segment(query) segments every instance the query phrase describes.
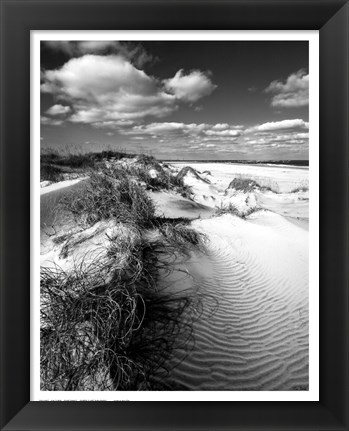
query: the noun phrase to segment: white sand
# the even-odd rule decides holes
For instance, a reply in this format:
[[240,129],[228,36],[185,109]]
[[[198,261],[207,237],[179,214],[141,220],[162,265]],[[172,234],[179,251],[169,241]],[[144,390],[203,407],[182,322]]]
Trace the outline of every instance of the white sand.
[[[203,296],[203,313],[193,326],[194,343],[192,352],[183,360],[184,351],[179,351],[173,362],[175,366],[168,378],[169,384],[192,390],[308,390],[308,234],[307,227],[308,207],[307,192],[276,194],[271,192],[236,193],[235,202],[243,202],[246,197],[255,198],[253,204],[272,210],[256,212],[244,219],[230,214],[192,222],[192,226],[207,236],[207,256],[193,254],[183,269],[189,274],[182,284]],[[230,165],[216,164],[199,166],[195,164],[194,168],[211,171],[211,190],[217,200],[231,199],[222,196],[222,192],[237,172],[248,172],[251,177],[267,177],[276,182],[285,192],[307,182],[307,169],[285,169],[277,167],[234,166],[230,173]],[[197,193],[196,199],[200,200],[199,192],[208,193],[207,185],[190,177],[193,187]]]
[[[260,207],[279,214],[304,220],[308,220],[308,202],[309,196],[308,191],[291,192],[299,187],[308,187],[308,169],[303,167],[274,166],[215,163],[191,163],[187,165],[194,168],[204,180],[209,180],[210,184],[199,180],[189,173],[184,179],[185,183],[192,187],[195,202],[214,208],[226,207],[232,204],[243,212],[252,207]],[[262,186],[274,190],[257,190],[251,193],[246,193],[226,188],[235,177],[250,178]],[[178,163],[173,164],[178,171],[186,165]]]
[[201,172],[208,171],[213,175],[203,175],[203,176],[213,180],[215,184],[220,186],[224,189],[226,189],[231,181],[238,175],[243,175],[262,180],[270,180],[278,184],[281,192],[288,192],[293,189],[308,182],[308,177],[309,169],[306,167],[292,167],[284,165],[258,165],[226,163],[191,163],[189,162],[185,164],[181,163],[173,163],[171,164],[179,169],[186,166],[190,166]]
[[62,181],[54,183],[51,183],[47,181],[42,181],[40,184],[41,188],[40,191],[40,195],[42,195],[53,192],[54,191],[60,190],[64,188],[72,186],[78,183],[83,180],[87,179],[87,177],[82,177],[84,178],[80,178]]
[[[176,364],[167,378],[169,385],[195,390],[307,390],[308,383],[308,191],[291,192],[294,188],[308,184],[308,169],[279,166],[265,166],[196,163],[192,165],[208,183],[188,174],[184,182],[191,186],[194,193],[193,200],[184,198],[172,192],[148,192],[157,206],[157,214],[172,218],[185,217],[193,219],[192,227],[205,234],[207,251],[205,256],[194,251],[182,268],[181,280],[174,289],[189,288],[193,295],[197,293],[203,298],[203,313],[193,326],[193,350],[182,360],[185,350],[175,350],[172,365]],[[91,251],[92,261],[106,240],[105,229],[115,231],[115,226],[101,224],[84,234],[86,240],[79,242],[79,235],[75,238],[77,246],[73,256],[81,249]],[[257,190],[246,193],[230,189],[226,190],[232,179],[241,174],[246,175],[265,186],[271,186],[280,192]],[[46,196],[42,196],[42,220],[48,223],[53,218],[45,208],[59,197],[62,183],[43,188]],[[213,216],[217,207],[225,207],[232,203],[243,213],[254,207],[265,209],[249,215],[245,220],[229,213],[218,217]],[[42,262],[56,261],[58,247],[52,247],[42,258]],[[78,191],[79,186],[74,181],[63,186],[73,186]],[[65,269],[69,259],[60,259],[60,263]],[[183,166],[176,164],[178,170]]]
[[207,218],[213,215],[214,209],[208,206],[180,196],[176,193],[169,191],[161,191],[157,192],[148,192],[148,196],[153,200],[156,206],[156,213],[158,216],[162,216],[170,218],[178,218],[185,217],[190,219],[201,218]]
[[208,236],[208,253],[205,258],[194,253],[185,268],[190,275],[185,282],[191,284],[193,291],[203,295],[203,314],[195,324],[193,334],[195,342],[192,352],[171,373],[169,381],[192,390],[292,390],[307,389],[308,383],[308,235],[305,230],[291,223],[281,216],[268,212],[253,213],[247,221],[235,216],[227,215],[216,218],[192,222],[193,226]]

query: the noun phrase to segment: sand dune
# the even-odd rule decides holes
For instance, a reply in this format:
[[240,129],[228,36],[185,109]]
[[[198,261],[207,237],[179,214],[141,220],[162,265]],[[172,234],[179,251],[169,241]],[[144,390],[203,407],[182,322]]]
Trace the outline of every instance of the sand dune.
[[182,363],[172,370],[169,380],[180,386],[193,390],[303,390],[308,388],[308,273],[307,233],[281,216],[267,212],[258,212],[246,220],[229,215],[207,220],[195,221],[193,225],[208,236],[208,257],[203,266],[201,257],[193,256],[185,267],[193,278],[193,289],[205,292],[204,313],[194,325],[194,349]]
[[82,177],[84,178],[79,178],[70,180],[60,181],[56,183],[50,183],[46,181],[41,182],[41,187],[40,194],[41,196],[50,193],[63,189],[67,187],[70,187],[86,179],[88,177]]
[[176,193],[169,191],[160,191],[156,192],[148,192],[149,197],[151,197],[156,206],[156,211],[159,216],[163,216],[171,218],[178,218],[185,217],[191,219],[200,218],[198,217],[205,218],[210,217],[214,212],[212,207],[205,205],[194,200],[191,200],[180,196]]
[[[174,263],[181,271],[168,274],[160,282],[168,285],[175,291],[186,289],[195,297],[201,298],[202,306],[196,315],[183,315],[183,324],[187,321],[192,325],[192,342],[187,344],[178,339],[178,346],[166,367],[171,370],[167,376],[160,375],[161,382],[171,389],[244,391],[261,390],[308,390],[308,213],[308,169],[279,166],[265,166],[194,163],[190,165],[199,171],[199,177],[190,171],[183,177],[185,184],[192,188],[192,199],[185,198],[172,191],[148,191],[156,206],[157,215],[169,218],[190,218],[191,226],[207,237],[205,255],[194,250],[186,262]],[[58,248],[43,231],[54,222],[58,226],[66,224],[67,220],[58,220],[55,208],[59,199],[66,193],[79,193],[85,184],[67,182],[41,188],[42,265],[57,260]],[[115,226],[103,222],[82,233],[77,232],[70,242],[69,256],[59,260],[60,265],[68,265],[73,257],[83,250],[91,252],[91,262],[98,257],[100,247],[105,247],[106,233],[110,229],[114,232]],[[227,187],[237,175],[245,175],[259,183],[261,187],[247,191]],[[215,215],[217,208],[226,208],[233,205],[241,216],[229,214]],[[179,171],[183,165],[175,163],[175,170]],[[262,209],[247,216],[249,210]]]
[[[252,207],[260,207],[285,216],[303,220],[308,220],[309,192],[301,190],[294,192],[299,187],[308,187],[308,169],[285,166],[273,166],[211,163],[191,163],[190,166],[198,171],[203,179],[209,180],[209,184],[189,174],[184,179],[186,184],[192,188],[194,201],[203,205],[214,208],[226,207],[232,204],[243,212]],[[238,191],[228,188],[233,179],[239,176],[255,180],[263,188],[250,192]],[[173,164],[179,171],[184,165],[177,163]]]
[[308,177],[309,169],[306,167],[299,167],[280,165],[256,165],[229,163],[201,163],[197,162],[193,163],[188,162],[184,164],[179,162],[172,164],[180,169],[186,166],[190,166],[201,172],[209,171],[211,175],[203,175],[204,177],[209,179],[214,182],[214,184],[219,185],[223,190],[227,188],[231,180],[237,175],[244,175],[261,180],[266,179],[266,180],[270,179],[278,185],[280,192],[288,192],[300,185],[308,181]]
[[[207,256],[194,253],[183,268],[189,275],[182,285],[190,286],[193,295],[199,294],[202,299],[203,314],[193,323],[193,343],[188,352],[178,350],[173,362],[173,368],[167,378],[169,386],[199,391],[204,390],[308,390],[308,190],[308,170],[288,167],[212,164],[195,164],[190,165],[211,183],[204,182],[192,175],[184,180],[192,187],[195,201],[213,208],[225,208],[232,204],[242,215],[250,209],[259,208],[265,210],[256,212],[244,219],[230,214],[192,222],[192,226],[207,236]],[[247,191],[228,189],[230,182],[240,174],[254,180],[263,187]],[[304,186],[304,190],[294,190]]]

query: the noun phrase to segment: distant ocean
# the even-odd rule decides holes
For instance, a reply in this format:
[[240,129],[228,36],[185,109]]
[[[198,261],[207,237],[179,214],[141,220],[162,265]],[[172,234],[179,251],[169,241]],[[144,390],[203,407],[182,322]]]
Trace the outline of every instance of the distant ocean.
[[285,165],[294,166],[309,167],[309,160],[262,160],[264,161],[256,160],[213,160],[215,159],[209,160],[190,160],[176,159],[168,160],[164,159],[161,161],[171,163],[171,162],[182,163],[215,163],[238,164],[246,164],[269,165]]

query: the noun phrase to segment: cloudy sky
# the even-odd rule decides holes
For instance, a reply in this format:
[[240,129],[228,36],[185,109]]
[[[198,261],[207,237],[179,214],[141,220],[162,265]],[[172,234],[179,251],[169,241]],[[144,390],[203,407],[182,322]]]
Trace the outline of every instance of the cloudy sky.
[[51,41],[41,43],[41,147],[46,148],[91,151],[105,149],[126,150],[130,152],[145,152],[163,159],[254,159],[260,160],[308,159],[308,42],[290,41],[244,42],[174,41],[138,42],[92,41],[70,42]]

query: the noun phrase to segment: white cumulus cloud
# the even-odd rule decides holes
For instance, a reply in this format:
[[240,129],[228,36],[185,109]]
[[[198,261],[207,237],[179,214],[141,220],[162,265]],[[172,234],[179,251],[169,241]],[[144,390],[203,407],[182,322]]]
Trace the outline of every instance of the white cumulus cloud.
[[41,116],[40,121],[42,125],[57,126],[59,126],[63,124],[63,120],[50,118],[49,117]]
[[176,109],[175,102],[175,96],[163,92],[155,79],[150,77],[144,72],[136,68],[121,56],[113,55],[108,56],[90,55],[71,59],[59,69],[53,70],[48,70],[43,73],[43,83],[41,87],[42,91],[56,95],[59,99],[69,101],[74,109],[74,114],[70,117],[70,121],[74,122],[89,123],[120,120],[131,120],[141,118],[150,115],[161,117],[172,112]]
[[57,104],[52,106],[45,112],[48,114],[54,116],[59,115],[63,115],[68,114],[71,110],[72,109],[68,106],[64,106],[59,104]]
[[120,55],[129,60],[138,67],[142,67],[146,63],[155,60],[139,43],[121,41],[105,40],[107,41],[97,40],[91,40],[89,41],[44,41],[43,44],[47,47],[52,50],[64,52],[68,57],[78,57],[87,54],[115,54]]
[[211,136],[222,136],[226,137],[229,136],[233,137],[237,137],[241,135],[241,132],[240,132],[236,130],[217,130],[219,131],[212,129],[214,130],[207,130],[205,133],[206,135]]
[[235,138],[241,135],[241,131],[235,130],[235,126],[227,124],[223,125],[226,129],[222,131],[222,127],[216,128],[217,124],[199,123],[201,124],[191,123],[188,124],[179,122],[159,122],[155,123],[151,123],[146,125],[137,125],[130,129],[123,130],[123,134],[138,134],[161,135],[193,136],[202,137],[207,137],[207,139],[218,137]]
[[280,130],[291,129],[308,129],[309,127],[309,123],[304,121],[301,119],[291,119],[289,120],[283,120],[275,122],[270,122],[264,123],[260,125],[255,126],[247,130],[249,132],[264,132]]
[[302,69],[292,74],[284,82],[275,80],[264,90],[268,93],[274,94],[271,100],[271,105],[274,107],[291,108],[307,106],[309,102],[309,75]]
[[[120,55],[95,55],[87,54],[80,57],[71,58],[61,68],[43,71],[41,75],[42,82],[41,91],[55,96],[58,101],[68,103],[72,108],[72,114],[67,120],[77,123],[87,123],[97,127],[122,127],[126,121],[139,121],[148,116],[162,118],[178,109],[179,101],[190,103],[210,93],[215,87],[207,76],[198,71],[193,72],[177,81],[167,85],[153,77],[149,76],[142,70],[138,69],[129,61]],[[63,109],[63,105],[56,105],[49,114],[58,116],[58,111]],[[181,70],[178,76],[182,75]]]
[[180,69],[173,78],[165,80],[164,79],[164,83],[166,90],[174,94],[178,99],[189,102],[195,102],[201,98],[210,95],[214,90],[217,86],[213,84],[207,74],[197,70],[191,72],[186,75],[184,74],[183,69]]

